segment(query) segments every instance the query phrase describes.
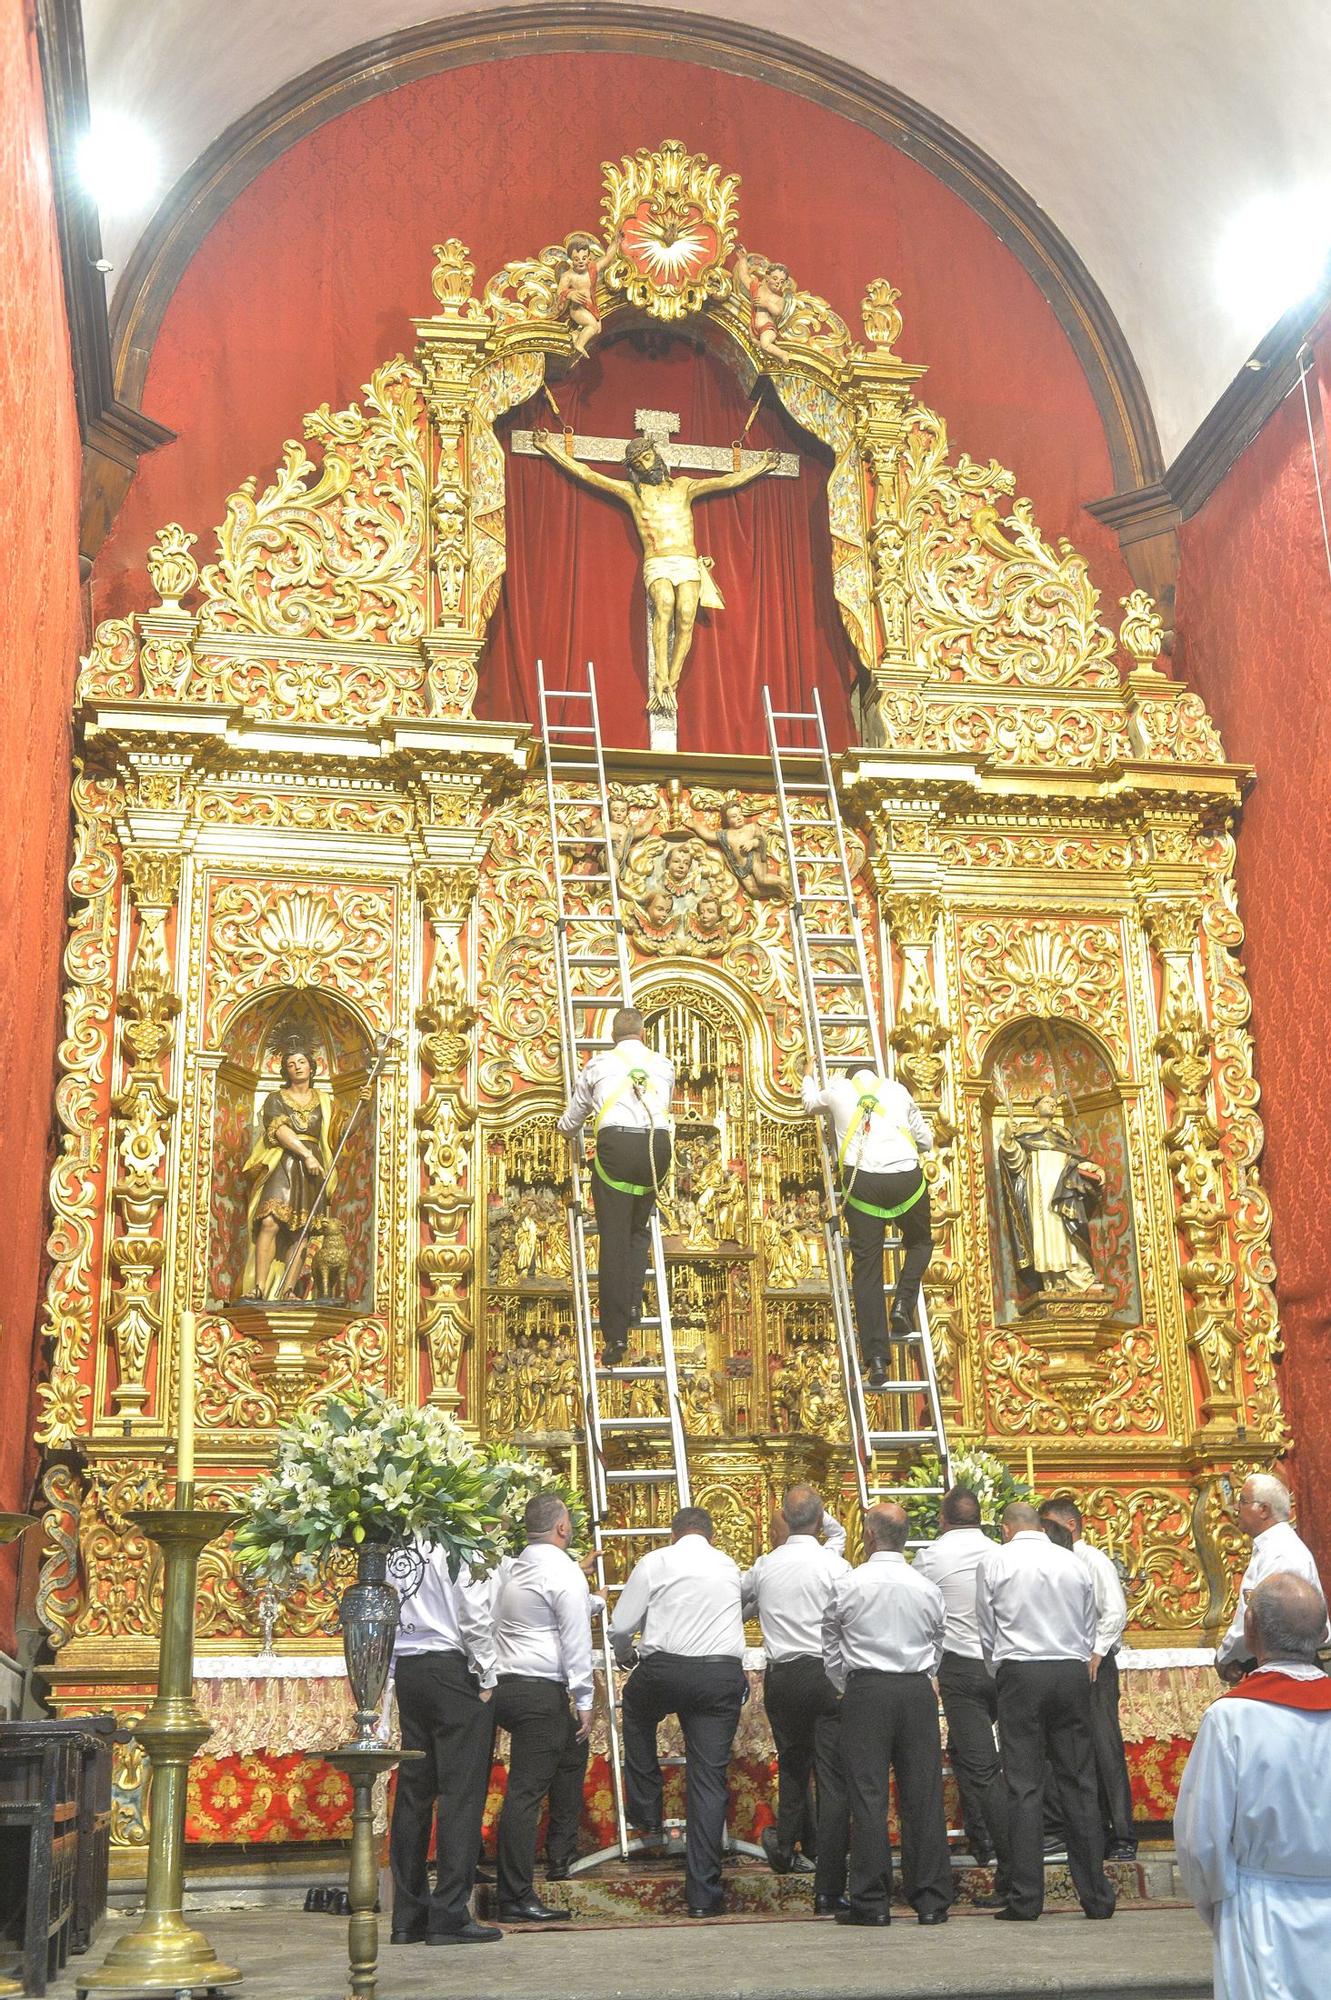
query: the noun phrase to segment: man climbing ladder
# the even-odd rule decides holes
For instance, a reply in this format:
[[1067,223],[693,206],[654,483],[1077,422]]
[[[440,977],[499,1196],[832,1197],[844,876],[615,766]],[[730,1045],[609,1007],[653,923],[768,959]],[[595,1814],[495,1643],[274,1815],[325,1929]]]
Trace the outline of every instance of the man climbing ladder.
[[[889,1339],[907,1338],[914,1332],[920,1285],[932,1251],[929,1195],[919,1156],[933,1147],[931,1129],[906,1088],[866,1067],[858,1067],[852,1075],[831,1075],[824,1089],[811,1074],[803,1079],[803,1105],[806,1113],[830,1113],[852,1265],[852,1289],[856,1326],[869,1389],[880,1390],[888,1380]],[[893,1298],[890,1337],[884,1281],[885,1238],[889,1222],[902,1242],[903,1258]]]
[[615,1366],[624,1360],[630,1327],[640,1323],[651,1240],[651,1222],[660,1184],[671,1164],[671,1106],[675,1075],[671,1062],[644,1044],[644,1020],[637,1008],[623,1007],[612,1017],[610,1049],[596,1052],[582,1069],[557,1129],[573,1139],[589,1117],[594,1117],[595,1152],[591,1188],[599,1235],[599,1315],[604,1365]]

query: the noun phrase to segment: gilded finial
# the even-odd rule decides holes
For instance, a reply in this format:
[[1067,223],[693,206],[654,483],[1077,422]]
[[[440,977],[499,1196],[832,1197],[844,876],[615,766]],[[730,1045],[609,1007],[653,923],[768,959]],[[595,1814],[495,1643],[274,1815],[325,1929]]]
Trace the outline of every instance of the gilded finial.
[[165,610],[179,610],[181,598],[197,583],[199,573],[197,564],[188,551],[198,540],[194,534],[186,532],[180,524],[172,523],[163,527],[147,553],[147,566],[151,582]]
[[445,242],[434,246],[435,264],[431,281],[436,298],[447,308],[459,308],[471,297],[475,268],[466,245],[457,238],[450,238]]
[[884,278],[877,278],[868,285],[861,309],[864,328],[867,337],[873,345],[891,351],[903,330],[903,318],[896,305],[901,293]]
[[1134,671],[1159,671],[1158,660],[1163,644],[1163,621],[1154,599],[1146,591],[1137,590],[1120,600],[1124,613],[1119,635],[1122,646],[1132,659]]

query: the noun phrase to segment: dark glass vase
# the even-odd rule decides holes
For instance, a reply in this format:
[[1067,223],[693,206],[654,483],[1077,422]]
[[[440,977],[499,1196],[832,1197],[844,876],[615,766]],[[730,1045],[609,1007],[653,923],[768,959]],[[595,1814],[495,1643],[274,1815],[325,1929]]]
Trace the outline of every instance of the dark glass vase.
[[391,1664],[400,1611],[399,1593],[386,1576],[391,1547],[386,1543],[365,1542],[358,1548],[357,1581],[344,1592],[339,1613],[347,1672],[355,1704],[356,1746],[381,1746],[375,1730]]

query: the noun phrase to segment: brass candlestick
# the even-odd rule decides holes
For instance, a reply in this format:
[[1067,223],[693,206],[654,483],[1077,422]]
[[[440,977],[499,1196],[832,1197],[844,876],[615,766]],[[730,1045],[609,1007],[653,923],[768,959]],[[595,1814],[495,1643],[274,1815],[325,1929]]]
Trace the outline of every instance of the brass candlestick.
[[377,1989],[378,1921],[375,1912],[378,1890],[378,1871],[373,1824],[373,1789],[376,1778],[400,1761],[424,1756],[420,1751],[399,1752],[386,1746],[354,1741],[328,1753],[328,1762],[347,1775],[353,1787],[353,1816],[348,1887],[350,1992],[354,2000],[375,2000]]
[[133,1733],[144,1746],[151,1765],[148,1867],[144,1915],[136,1931],[117,1941],[98,1970],[76,1976],[76,1992],[150,1996],[211,1994],[240,1982],[241,1972],[220,1963],[203,1933],[187,1927],[182,1918],[184,1827],[189,1763],[211,1732],[193,1698],[193,1654],[198,1560],[203,1548],[243,1518],[235,1513],[194,1508],[192,1482],[178,1486],[176,1507],[133,1512],[128,1517],[162,1548],[165,1565],[157,1697]]
[[[31,1526],[36,1525],[39,1517],[24,1513],[0,1511],[0,1548],[15,1541]],[[0,1996],[21,1995],[25,1990],[24,1985],[0,1974]]]

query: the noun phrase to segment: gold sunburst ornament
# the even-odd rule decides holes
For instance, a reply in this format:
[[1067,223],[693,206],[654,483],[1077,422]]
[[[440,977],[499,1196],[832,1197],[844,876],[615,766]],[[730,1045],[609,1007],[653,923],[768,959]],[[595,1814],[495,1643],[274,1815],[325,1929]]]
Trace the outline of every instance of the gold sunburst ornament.
[[720,296],[727,286],[723,266],[734,245],[739,176],[725,175],[702,155],[690,155],[679,140],[666,140],[654,151],[645,148],[605,169],[603,206],[608,238],[618,251],[606,277],[611,288],[626,293],[631,302],[659,319],[676,320],[699,310],[706,298]]

